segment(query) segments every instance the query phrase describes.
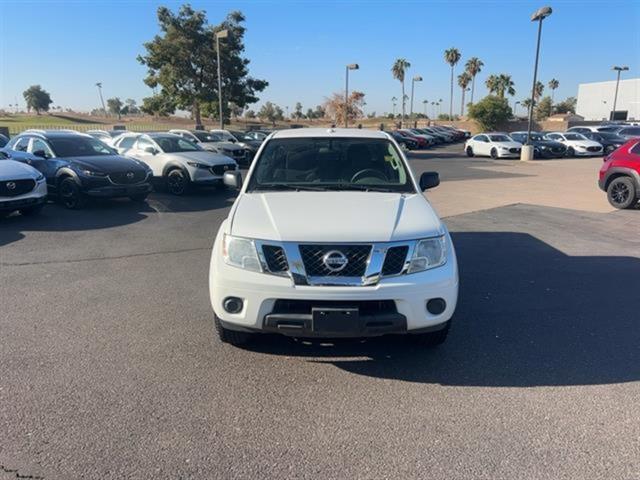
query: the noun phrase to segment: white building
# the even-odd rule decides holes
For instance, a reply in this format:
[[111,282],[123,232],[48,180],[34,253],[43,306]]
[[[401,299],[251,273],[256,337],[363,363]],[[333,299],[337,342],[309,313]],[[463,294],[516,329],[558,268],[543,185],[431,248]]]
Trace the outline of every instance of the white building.
[[[609,81],[579,84],[577,101],[576,114],[583,116],[585,120],[608,120],[613,107],[615,91],[616,80]],[[619,85],[616,107],[617,112],[627,112],[626,120],[640,120],[640,78],[632,79],[621,79]]]

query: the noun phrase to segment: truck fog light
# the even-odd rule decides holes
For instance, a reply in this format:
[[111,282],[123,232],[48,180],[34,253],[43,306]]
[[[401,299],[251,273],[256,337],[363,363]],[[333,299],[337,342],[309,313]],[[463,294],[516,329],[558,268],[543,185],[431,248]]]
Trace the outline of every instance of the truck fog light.
[[235,314],[240,312],[243,307],[243,303],[242,299],[235,297],[226,297],[223,302],[223,308],[229,313]]
[[434,315],[438,315],[444,312],[446,308],[446,303],[444,299],[440,298],[432,298],[427,303],[427,311]]

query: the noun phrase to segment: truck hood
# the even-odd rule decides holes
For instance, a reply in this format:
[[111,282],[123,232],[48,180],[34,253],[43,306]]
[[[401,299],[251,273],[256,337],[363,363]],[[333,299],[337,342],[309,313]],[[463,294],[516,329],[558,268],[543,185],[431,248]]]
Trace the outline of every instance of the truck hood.
[[378,242],[401,241],[440,235],[444,232],[443,225],[424,196],[420,194],[410,194],[348,191],[344,192],[275,192],[242,194],[238,199],[232,213],[230,233],[237,236],[266,240],[305,242]]

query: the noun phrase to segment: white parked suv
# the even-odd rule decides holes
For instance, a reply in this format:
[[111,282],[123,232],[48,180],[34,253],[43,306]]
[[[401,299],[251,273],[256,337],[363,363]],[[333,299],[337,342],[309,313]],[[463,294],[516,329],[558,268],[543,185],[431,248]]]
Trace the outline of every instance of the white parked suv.
[[521,153],[522,144],[513,140],[511,137],[503,133],[482,133],[474,136],[466,141],[465,146],[465,152],[469,157],[476,156],[490,156],[495,159],[498,158],[519,158]]
[[424,172],[419,181],[415,179],[397,143],[385,132],[349,129],[322,129],[308,128],[275,132],[266,139],[243,183],[240,171],[225,173],[225,184],[241,189],[227,219],[221,225],[213,245],[210,269],[210,295],[217,331],[223,343],[242,344],[256,333],[267,332],[309,338],[363,337],[390,334],[409,334],[429,345],[439,344],[445,340],[458,297],[458,273],[456,255],[449,233],[422,192],[439,184],[438,173]]
[[236,170],[238,166],[234,160],[224,155],[205,150],[194,143],[177,135],[169,133],[151,133],[147,134],[125,134],[117,138],[114,145],[119,154],[134,158],[147,164],[153,172],[154,177],[163,179],[169,192],[175,195],[185,194],[193,186],[222,185],[224,172]]
[[27,164],[12,160],[7,159],[4,153],[0,151],[0,216],[7,215],[15,211],[19,211],[24,215],[32,215],[38,213],[42,208],[46,200],[47,194],[47,189],[45,176],[39,171]]

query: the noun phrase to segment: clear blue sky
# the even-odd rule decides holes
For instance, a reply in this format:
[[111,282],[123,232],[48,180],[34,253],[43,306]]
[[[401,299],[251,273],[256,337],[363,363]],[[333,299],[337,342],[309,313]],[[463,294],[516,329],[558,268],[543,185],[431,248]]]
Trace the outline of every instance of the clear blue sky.
[[[522,100],[530,89],[537,29],[528,16],[545,2],[513,1],[382,1],[378,0],[270,1],[196,1],[190,2],[197,9],[206,9],[210,23],[219,23],[229,10],[239,9],[247,16],[246,55],[251,60],[250,75],[270,81],[269,87],[262,93],[260,103],[269,100],[290,108],[299,100],[305,108],[322,103],[325,97],[344,88],[344,64],[358,62],[361,70],[351,73],[350,87],[366,93],[367,111],[391,111],[390,97],[400,97],[400,86],[389,73],[394,59],[402,56],[411,62],[410,76],[420,74],[425,80],[416,87],[416,111],[424,100],[449,99],[449,69],[443,60],[443,50],[454,45],[463,53],[456,75],[462,71],[462,65],[471,55],[481,58],[486,64],[476,83],[476,99],[485,94],[484,80],[489,73],[511,73],[517,92],[515,99]],[[99,105],[95,82],[102,81],[105,96],[140,99],[151,92],[141,81],[146,71],[135,59],[143,50],[142,44],[158,32],[156,13],[158,4],[176,8],[183,2],[132,0],[70,0],[66,1],[0,0],[0,108],[17,100],[24,105],[21,93],[29,85],[40,84],[51,93],[55,105],[90,111]],[[555,99],[577,95],[578,83],[613,79],[612,64],[630,65],[625,78],[640,77],[640,4],[639,0],[580,1],[549,1],[555,12],[544,24],[539,77],[545,84],[553,77],[561,81]],[[459,110],[460,90],[454,89],[454,110]]]

